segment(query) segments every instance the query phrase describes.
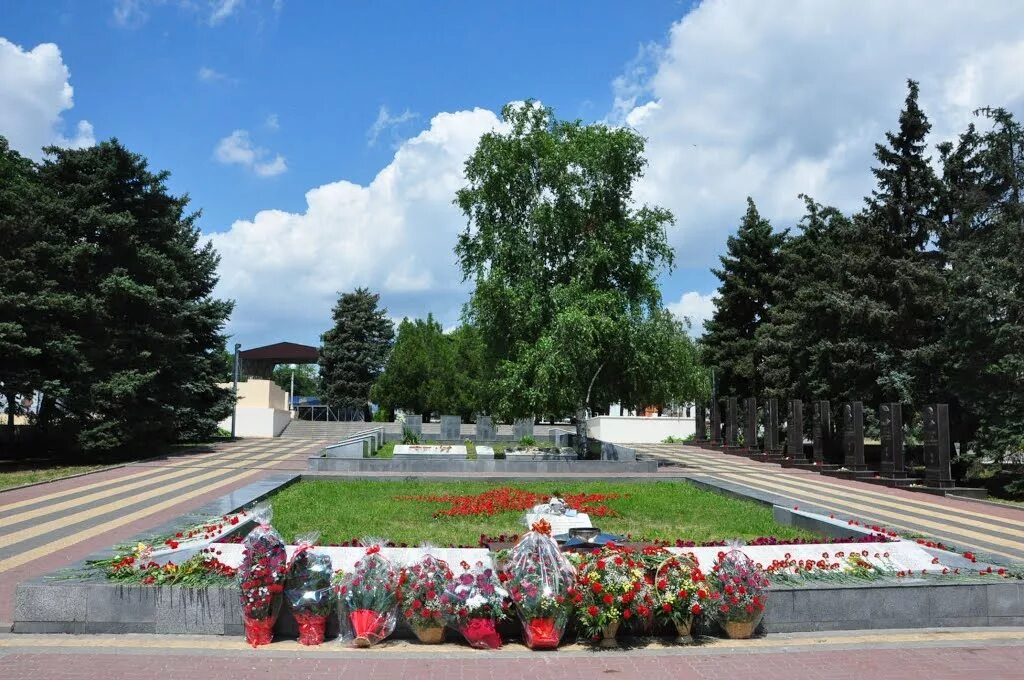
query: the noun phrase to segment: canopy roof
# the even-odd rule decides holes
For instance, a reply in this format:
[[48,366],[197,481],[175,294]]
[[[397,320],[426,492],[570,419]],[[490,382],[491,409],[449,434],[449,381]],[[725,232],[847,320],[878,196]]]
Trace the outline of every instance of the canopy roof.
[[269,379],[275,366],[279,364],[306,364],[317,363],[319,358],[319,350],[315,347],[289,342],[280,342],[264,346],[240,351],[239,355],[245,375],[255,378]]

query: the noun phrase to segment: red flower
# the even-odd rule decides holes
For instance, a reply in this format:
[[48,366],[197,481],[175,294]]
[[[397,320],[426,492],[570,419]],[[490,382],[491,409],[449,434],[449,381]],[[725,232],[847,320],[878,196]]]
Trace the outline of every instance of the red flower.
[[606,594],[603,596],[603,600],[604,604],[608,605],[612,605],[614,601],[614,597],[610,594]]
[[700,615],[702,611],[700,604],[694,604],[691,608],[691,613],[694,615]]
[[588,607],[587,612],[591,617],[595,617],[599,615],[599,610],[596,606],[590,605],[592,606]]
[[594,582],[591,586],[592,590],[596,593],[601,593],[603,589],[603,588],[602,584],[598,582]]
[[667,602],[662,604],[662,608],[663,612],[668,613],[672,611],[672,605]]
[[625,609],[622,614],[624,619],[629,620],[632,616],[632,611],[628,609]]

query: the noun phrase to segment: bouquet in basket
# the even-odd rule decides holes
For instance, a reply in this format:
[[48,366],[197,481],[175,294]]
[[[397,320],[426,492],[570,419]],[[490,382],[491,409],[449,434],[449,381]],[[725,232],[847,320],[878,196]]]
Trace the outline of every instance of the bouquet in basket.
[[446,562],[427,554],[417,562],[402,569],[399,578],[399,599],[401,616],[410,626],[421,642],[435,644],[443,641],[445,626],[452,621],[454,610],[454,597],[449,591],[452,585],[453,573]]
[[512,550],[507,571],[509,592],[522,623],[527,644],[532,649],[552,649],[558,646],[569,617],[570,604],[566,597],[575,580],[575,570],[562,554],[550,534],[550,525],[543,519],[533,526]]
[[396,611],[398,600],[398,571],[391,562],[382,555],[379,542],[371,542],[364,555],[354,566],[352,572],[345,574],[337,588],[342,628],[341,633],[342,640],[350,640],[358,647],[368,647],[384,639],[393,632],[396,622]]
[[452,581],[448,591],[453,600],[454,608],[454,624],[472,647],[498,649],[501,645],[501,640],[496,628],[496,622],[506,617],[509,604],[507,600],[508,593],[501,585],[493,569],[484,567],[482,561],[473,566],[464,561],[460,565],[463,571]]
[[708,580],[713,589],[711,596],[711,612],[721,625],[729,637],[750,637],[760,621],[766,606],[767,595],[766,591],[770,584],[763,570],[752,561],[747,555],[735,548],[725,553],[719,553],[719,559],[713,568]]
[[692,556],[673,556],[664,560],[657,569],[655,576],[655,593],[656,615],[658,619],[673,624],[682,638],[691,635],[693,619],[703,613],[708,604],[709,594],[705,578],[698,565],[696,558]]
[[604,549],[574,555],[577,571],[577,584],[570,592],[570,598],[576,607],[577,622],[583,632],[601,642],[603,646],[615,646],[615,636],[622,622],[646,622],[653,613],[653,600],[647,583],[644,565],[630,551],[610,545]]
[[335,597],[331,586],[332,570],[330,555],[315,550],[313,545],[318,536],[314,533],[296,538],[297,548],[289,563],[288,574],[285,584],[285,595],[290,605],[299,628],[299,643],[306,645],[317,645],[323,642],[327,619],[334,609]]
[[273,630],[280,608],[284,581],[287,575],[287,558],[284,542],[270,524],[272,509],[266,505],[260,505],[252,511],[258,525],[244,539],[243,559],[237,573],[240,589],[246,636],[247,640],[253,647],[268,644],[272,641]]

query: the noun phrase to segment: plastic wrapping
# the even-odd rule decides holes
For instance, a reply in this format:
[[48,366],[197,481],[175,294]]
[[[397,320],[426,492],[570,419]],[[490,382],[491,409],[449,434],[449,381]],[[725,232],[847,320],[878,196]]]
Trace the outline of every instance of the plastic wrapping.
[[402,569],[399,578],[399,605],[401,617],[412,629],[421,643],[436,644],[443,641],[445,627],[453,621],[454,609],[454,599],[449,591],[453,582],[453,574],[447,562],[436,558],[428,552],[420,559]]
[[397,621],[398,589],[398,569],[380,553],[382,541],[367,541],[363,543],[368,546],[365,555],[355,564],[353,570],[342,577],[337,587],[340,633],[339,639],[344,643],[363,648],[376,644],[388,637],[394,630]]
[[499,581],[495,571],[481,562],[471,565],[465,561],[460,564],[461,570],[448,588],[454,604],[453,624],[465,638],[469,645],[481,649],[496,649],[501,647],[501,639],[496,626],[497,622],[507,617],[508,604],[508,593]]
[[272,511],[269,505],[261,504],[251,510],[257,526],[244,539],[243,559],[237,573],[247,641],[254,647],[271,643],[273,635],[273,627],[280,610],[284,580],[287,575],[287,557],[284,542],[271,525]]
[[316,532],[296,537],[297,547],[290,560],[284,594],[299,627],[299,643],[305,645],[318,645],[323,643],[327,620],[334,610],[335,598],[331,584],[332,572],[332,564],[329,554],[315,550],[314,545],[319,536]]
[[655,572],[655,612],[658,619],[673,624],[681,638],[691,635],[693,619],[704,612],[710,598],[708,586],[695,556],[681,556],[671,555],[660,564]]
[[512,550],[507,568],[509,593],[521,621],[527,646],[533,649],[552,649],[557,648],[568,622],[570,605],[567,596],[575,581],[575,570],[560,551],[557,544],[550,535],[550,525],[542,519],[532,527]]
[[754,563],[747,555],[736,547],[726,552],[720,552],[708,580],[713,589],[711,596],[711,614],[723,627],[731,623],[751,624],[754,629],[765,611],[769,582],[763,570]]
[[575,605],[577,624],[581,630],[595,640],[606,640],[601,644],[614,645],[613,639],[620,626],[644,626],[653,614],[653,600],[647,580],[645,567],[634,551],[624,548],[611,546],[601,550],[573,554],[573,561],[577,569],[577,581],[575,587],[569,591],[569,599]]

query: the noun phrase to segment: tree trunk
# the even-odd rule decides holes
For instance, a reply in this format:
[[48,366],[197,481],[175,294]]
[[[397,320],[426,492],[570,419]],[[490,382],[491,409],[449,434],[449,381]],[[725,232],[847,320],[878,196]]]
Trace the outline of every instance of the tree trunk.
[[588,453],[588,426],[587,422],[588,418],[590,401],[593,385],[597,378],[605,363],[603,361],[593,375],[588,387],[587,393],[584,402],[577,412],[577,436],[578,442],[577,446],[579,459],[585,459]]
[[7,403],[7,426],[12,435],[13,435],[16,395],[11,392],[4,393]]

